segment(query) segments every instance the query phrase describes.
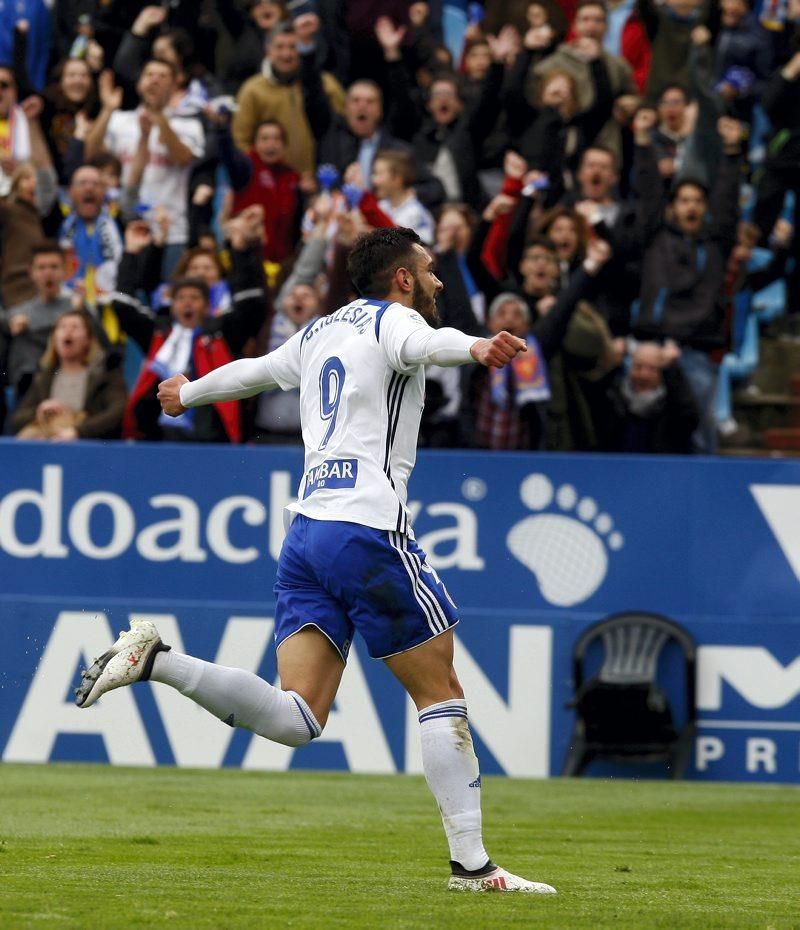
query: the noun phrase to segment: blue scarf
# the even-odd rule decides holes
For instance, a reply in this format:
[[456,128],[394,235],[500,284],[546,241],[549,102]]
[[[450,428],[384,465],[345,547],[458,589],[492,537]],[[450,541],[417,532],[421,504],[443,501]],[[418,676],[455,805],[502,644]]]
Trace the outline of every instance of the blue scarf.
[[[195,340],[203,332],[201,327],[195,328],[190,334],[189,330],[176,324],[172,329],[169,336],[153,358],[146,363],[148,368],[162,380],[166,379],[180,373],[192,374],[194,366],[193,352]],[[188,432],[194,429],[195,409],[189,409],[177,417],[173,417],[161,412],[158,422],[162,428],[182,430]]]
[[549,402],[551,395],[547,366],[535,337],[529,334],[526,338],[529,351],[520,354],[502,369],[489,368],[492,403],[503,409],[520,408],[530,403]]
[[96,269],[115,257],[113,247],[113,231],[108,226],[115,223],[104,207],[94,222],[89,224],[74,213],[67,216],[62,225],[59,238],[66,241],[73,251],[79,265],[69,282],[85,278],[87,268],[91,267]]

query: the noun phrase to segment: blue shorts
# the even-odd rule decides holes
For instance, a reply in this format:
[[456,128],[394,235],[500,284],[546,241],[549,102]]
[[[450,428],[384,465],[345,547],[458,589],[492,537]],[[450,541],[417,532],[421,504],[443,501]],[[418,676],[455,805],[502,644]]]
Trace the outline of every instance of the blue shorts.
[[411,649],[441,634],[458,622],[456,607],[435,571],[427,565],[425,552],[406,535],[341,521],[319,521],[298,514],[291,524],[279,557],[275,592],[277,599],[275,630],[276,647],[305,626],[315,626],[328,638],[345,662],[355,629],[366,641],[370,657],[383,659]]

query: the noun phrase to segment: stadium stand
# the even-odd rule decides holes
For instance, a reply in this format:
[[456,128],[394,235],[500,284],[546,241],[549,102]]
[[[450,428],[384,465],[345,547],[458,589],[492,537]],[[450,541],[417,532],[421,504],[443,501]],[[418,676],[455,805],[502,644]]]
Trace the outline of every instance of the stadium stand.
[[[32,400],[24,392],[48,364],[28,356],[45,347],[59,313],[39,313],[31,261],[45,238],[58,241],[66,269],[52,308],[87,313],[109,371],[124,372],[129,393],[153,367],[126,335],[117,310],[134,300],[154,331],[169,330],[173,271],[206,250],[211,331],[230,328],[220,317],[236,311],[227,282],[237,279],[237,217],[255,205],[264,208],[257,239],[263,266],[245,334],[228,347],[236,355],[256,355],[278,345],[304,321],[332,311],[354,295],[344,265],[356,235],[377,226],[410,225],[431,245],[446,292],[439,302],[444,322],[478,335],[495,328],[494,300],[525,307],[519,327],[536,351],[542,388],[531,405],[531,373],[513,371],[523,390],[430,371],[421,442],[425,445],[506,449],[787,455],[800,452],[797,432],[800,256],[796,162],[800,143],[800,0],[751,7],[745,0],[580,1],[454,3],[358,2],[286,4],[278,0],[49,4],[31,1],[12,5],[0,47],[0,420],[9,435]],[[249,443],[297,439],[296,396],[282,405],[243,402],[237,430],[228,429],[216,410],[196,439]],[[586,251],[601,238],[613,254],[589,289],[577,281]],[[125,229],[145,222],[153,245],[132,255]],[[565,302],[571,304],[556,346],[547,335]],[[198,358],[213,355],[194,349],[182,354],[191,377]],[[650,378],[631,377],[646,357],[653,364]],[[123,301],[117,289],[117,269],[126,271]],[[133,431],[154,441],[164,431]],[[207,339],[208,324],[190,338]]]

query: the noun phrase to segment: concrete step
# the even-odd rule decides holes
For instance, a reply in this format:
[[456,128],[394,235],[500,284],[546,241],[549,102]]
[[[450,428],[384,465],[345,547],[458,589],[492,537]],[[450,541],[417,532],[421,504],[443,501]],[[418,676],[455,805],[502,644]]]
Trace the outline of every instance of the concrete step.
[[721,447],[718,454],[723,457],[740,458],[783,459],[791,459],[800,458],[800,450],[786,450],[770,449],[759,447],[751,447],[744,446],[740,447]]
[[[800,315],[779,318],[761,335],[759,368],[733,396],[733,415],[739,427],[733,435],[723,439],[725,450],[722,454],[737,454],[740,449],[746,455],[760,449],[768,454],[793,454],[791,449],[765,449],[764,437],[768,431],[800,428]],[[785,440],[776,437],[775,442],[785,444]]]
[[753,385],[736,393],[733,400],[733,416],[737,423],[745,430],[750,438],[746,445],[762,446],[761,437],[766,430],[776,428],[786,428],[796,426],[800,415],[800,397],[785,392],[765,393],[760,391]]
[[766,393],[751,387],[735,393],[734,398],[735,405],[741,407],[765,407],[788,408],[800,407],[800,394],[781,392]]
[[793,378],[800,370],[800,341],[790,343],[782,340],[762,342],[759,366],[757,370],[750,379],[750,383],[756,386],[765,394],[777,394],[786,392],[789,388]]
[[766,449],[783,451],[784,452],[794,452],[800,455],[800,428],[794,427],[788,428],[774,428],[766,430],[763,435],[763,443]]

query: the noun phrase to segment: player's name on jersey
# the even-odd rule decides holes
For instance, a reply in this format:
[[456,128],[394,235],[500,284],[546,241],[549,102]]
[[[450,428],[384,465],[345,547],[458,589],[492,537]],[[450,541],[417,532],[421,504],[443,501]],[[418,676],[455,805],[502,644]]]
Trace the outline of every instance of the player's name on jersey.
[[373,307],[365,306],[363,301],[348,305],[331,314],[320,319],[308,327],[303,337],[303,341],[308,341],[323,329],[334,323],[348,323],[352,325],[362,334],[373,324]]

